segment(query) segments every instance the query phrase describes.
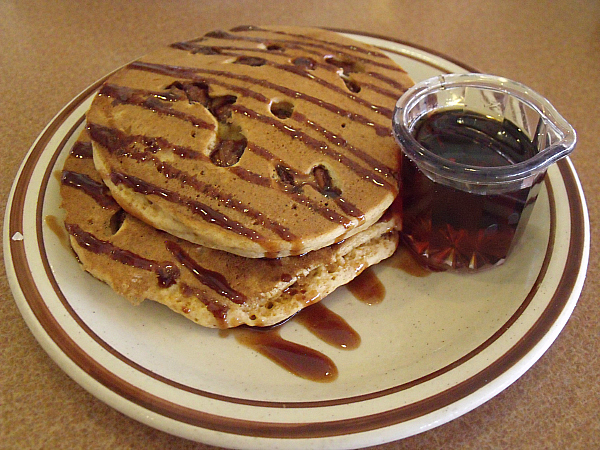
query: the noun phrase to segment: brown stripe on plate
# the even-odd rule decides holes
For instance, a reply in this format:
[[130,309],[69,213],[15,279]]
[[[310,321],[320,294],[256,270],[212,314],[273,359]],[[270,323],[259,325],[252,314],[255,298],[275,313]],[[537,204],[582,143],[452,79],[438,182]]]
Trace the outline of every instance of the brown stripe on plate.
[[[583,231],[585,224],[583,205],[578,195],[578,187],[574,173],[564,160],[558,163],[566,188],[571,215],[571,231],[568,256],[559,284],[549,304],[529,332],[505,354],[485,369],[454,387],[416,403],[372,415],[350,419],[317,423],[283,423],[256,422],[226,418],[182,407],[143,391],[116,376],[86,354],[60,326],[52,315],[38,290],[28,265],[23,241],[10,241],[10,247],[17,280],[26,300],[40,324],[66,356],[95,380],[119,395],[149,410],[188,424],[235,434],[272,437],[293,438],[323,437],[362,432],[400,423],[437,410],[467,396],[491,381],[511,367],[530,351],[543,337],[562,313],[579,275],[568,268],[580,267],[585,251],[585,237]],[[9,236],[18,231],[23,232],[23,211],[26,189],[38,160],[53,135],[65,119],[99,84],[96,84],[76,98],[51,124],[36,143],[21,172],[14,191],[9,220]],[[68,311],[87,333],[108,351],[133,367],[139,367],[111,348],[94,334],[74,312],[64,297],[52,275],[43,243],[42,224],[42,209],[44,196],[53,167],[69,136],[67,135],[54,156],[46,172],[40,192],[36,222],[39,248],[48,278]],[[272,402],[247,402],[243,399],[218,398],[222,400],[259,406],[280,407],[317,407],[348,403],[389,394],[389,389],[380,392],[348,399],[295,404]],[[405,45],[409,44],[388,39]]]

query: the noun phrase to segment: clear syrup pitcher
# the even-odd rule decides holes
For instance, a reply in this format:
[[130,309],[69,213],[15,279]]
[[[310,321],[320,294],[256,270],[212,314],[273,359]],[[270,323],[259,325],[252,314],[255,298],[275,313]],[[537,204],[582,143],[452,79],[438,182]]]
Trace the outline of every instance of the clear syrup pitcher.
[[549,166],[570,153],[576,145],[576,134],[573,128],[544,97],[522,84],[500,77],[482,74],[453,74],[438,76],[416,84],[398,100],[393,118],[393,132],[403,152],[400,199],[403,220],[402,233],[404,242],[423,265],[434,270],[461,269],[475,271],[503,263],[523,232],[536,200],[540,185]]

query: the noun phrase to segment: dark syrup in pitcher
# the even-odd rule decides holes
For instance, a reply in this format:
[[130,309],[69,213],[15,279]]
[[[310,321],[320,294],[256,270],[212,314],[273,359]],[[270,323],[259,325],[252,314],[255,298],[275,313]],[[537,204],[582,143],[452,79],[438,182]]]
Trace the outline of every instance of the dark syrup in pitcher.
[[[421,172],[411,160],[404,156],[402,163],[403,240],[421,263],[432,270],[444,270],[449,268],[474,270],[502,263],[525,226],[539,188],[542,177],[535,181],[534,186],[501,194],[479,194],[466,192],[434,182]],[[460,109],[435,111],[416,122],[413,134],[418,142],[430,151],[450,161],[473,166],[492,167],[511,165],[531,158],[537,151],[535,144],[515,125],[508,120],[501,121],[476,113]]]

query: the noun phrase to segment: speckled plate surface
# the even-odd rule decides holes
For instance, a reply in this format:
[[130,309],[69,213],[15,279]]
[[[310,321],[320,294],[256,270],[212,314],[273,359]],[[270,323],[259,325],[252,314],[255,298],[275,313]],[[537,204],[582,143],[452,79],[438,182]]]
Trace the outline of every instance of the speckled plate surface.
[[[352,351],[335,348],[316,338],[292,319],[280,331],[284,338],[313,348],[332,358],[340,374],[333,383],[317,383],[299,378],[219,332],[200,327],[160,305],[147,302],[135,308],[81,270],[60,231],[61,217],[58,172],[83,123],[85,114],[100,80],[68,104],[43,131],[24,161],[9,197],[4,227],[4,247],[6,268],[17,305],[35,337],[60,367],[89,392],[121,412],[151,426],[173,434],[214,445],[235,448],[356,448],[400,439],[443,424],[489,400],[522,375],[547,350],[567,322],[581,292],[589,257],[589,224],[583,192],[569,158],[550,168],[524,237],[505,265],[476,275],[437,273],[418,278],[386,261],[374,269],[388,292],[383,302],[372,306],[359,301],[343,287],[324,300],[326,306],[344,318],[361,335],[361,345]],[[417,81],[442,73],[473,71],[469,67],[409,44],[348,32],[350,36],[385,49]]]

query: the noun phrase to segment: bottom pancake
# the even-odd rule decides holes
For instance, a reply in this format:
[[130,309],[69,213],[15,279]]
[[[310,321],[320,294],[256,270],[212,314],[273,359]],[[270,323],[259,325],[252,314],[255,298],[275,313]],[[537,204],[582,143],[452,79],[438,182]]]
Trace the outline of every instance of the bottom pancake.
[[84,269],[95,277],[107,283],[116,292],[135,304],[148,300],[159,302],[204,327],[229,328],[244,324],[252,326],[270,326],[285,320],[307,306],[319,301],[339,287],[351,281],[366,268],[392,255],[398,246],[398,233],[394,230],[395,222],[392,217],[382,219],[367,229],[334,245],[299,256],[270,259],[247,258],[193,244],[153,228],[128,214],[115,202],[94,167],[89,139],[84,131],[65,162],[61,180],[62,205],[66,213],[65,226],[70,236],[71,245]]

